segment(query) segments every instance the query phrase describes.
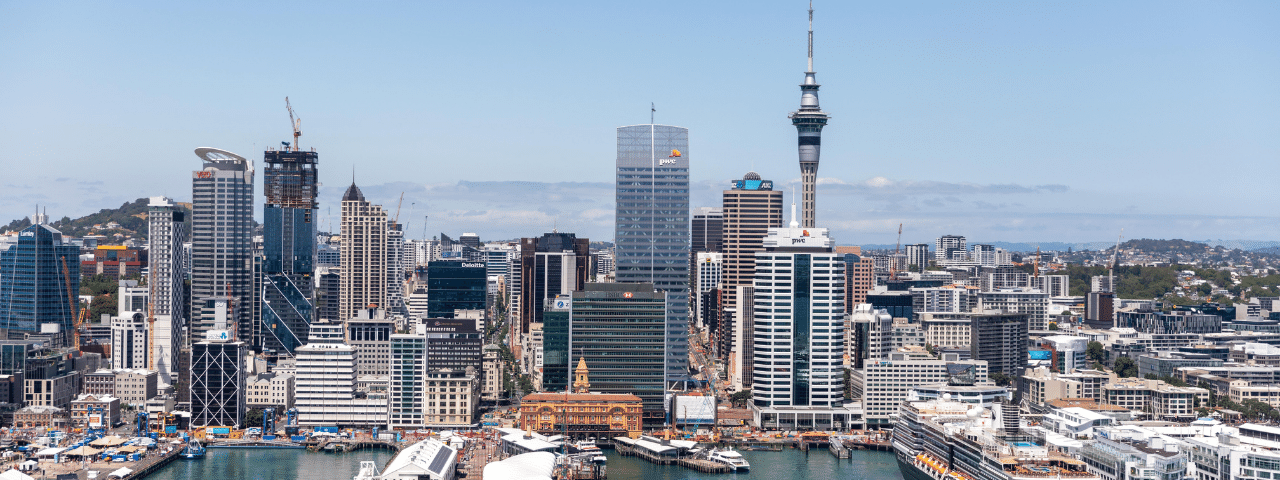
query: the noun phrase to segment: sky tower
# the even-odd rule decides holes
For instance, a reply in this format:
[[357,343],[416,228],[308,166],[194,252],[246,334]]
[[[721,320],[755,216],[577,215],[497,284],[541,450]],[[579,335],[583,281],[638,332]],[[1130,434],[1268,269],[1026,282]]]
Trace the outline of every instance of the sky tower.
[[800,109],[791,113],[789,117],[797,130],[798,138],[799,161],[802,175],[802,216],[801,227],[806,228],[815,228],[815,207],[816,177],[819,161],[821,132],[830,117],[819,108],[818,91],[820,86],[816,81],[816,75],[813,69],[813,14],[812,3],[810,3],[809,14],[808,49],[808,68],[805,74],[805,80],[800,86],[802,93]]

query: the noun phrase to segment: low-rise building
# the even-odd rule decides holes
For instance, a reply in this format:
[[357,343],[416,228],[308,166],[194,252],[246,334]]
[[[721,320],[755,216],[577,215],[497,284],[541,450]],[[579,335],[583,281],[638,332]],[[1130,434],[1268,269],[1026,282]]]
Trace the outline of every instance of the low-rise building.
[[504,388],[504,370],[503,372],[504,363],[501,354],[501,347],[497,345],[486,345],[483,350],[482,363],[483,370],[482,375],[481,399],[485,401],[496,401],[501,398]]
[[70,423],[65,409],[53,406],[37,405],[31,405],[18,410],[14,414],[13,428],[20,428],[37,429],[60,428],[65,428]]
[[525,395],[520,404],[520,425],[522,429],[550,435],[566,434],[571,438],[611,438],[623,436],[638,438],[642,431],[642,400],[637,396],[630,394],[616,394],[594,393],[589,391],[588,372],[584,358],[580,357],[579,365],[575,371],[574,393],[562,393],[550,392]]
[[425,375],[426,391],[426,407],[424,413],[426,426],[434,428],[453,428],[474,426],[480,397],[479,376],[475,369],[470,367],[465,370],[442,369],[436,370],[428,370]]
[[275,407],[285,409],[294,407],[295,378],[291,375],[280,373],[268,372],[255,375],[247,380],[246,402],[247,408],[260,408]]
[[[988,383],[987,362],[979,360],[961,361],[953,354],[944,354],[942,360],[909,360],[905,353],[891,353],[876,362],[868,362],[862,371],[854,370],[852,376],[854,398],[862,398],[865,422],[868,428],[883,428],[892,425],[899,406],[913,387],[943,383],[966,384],[984,384]],[[957,377],[968,377],[953,381]]]
[[1182,452],[1178,441],[1165,437],[1153,436],[1141,441],[1123,441],[1107,438],[1102,438],[1086,443],[1080,452],[1080,457],[1086,463],[1088,472],[1097,474],[1102,480],[1163,480],[1187,478],[1189,461],[1188,456]]
[[1096,429],[1114,424],[1114,419],[1108,416],[1093,411],[1078,407],[1054,408],[1050,413],[1044,416],[1040,425],[1047,430],[1074,439],[1088,439],[1093,438]]
[[84,392],[89,394],[98,395],[115,396],[116,375],[114,371],[109,369],[100,369],[84,375]]
[[79,427],[100,428],[104,427],[110,428],[121,423],[120,402],[118,398],[104,395],[100,396],[89,394],[82,394],[71,402],[70,419],[73,426]]
[[1159,380],[1132,378],[1123,378],[1115,381],[1103,387],[1103,395],[1104,403],[1116,405],[1136,412],[1140,412],[1152,418],[1171,421],[1188,421],[1196,418],[1195,410],[1197,402],[1208,402],[1208,390],[1196,387],[1176,387]]
[[1280,476],[1280,428],[1253,424],[1245,424],[1237,428],[1226,427],[1223,432],[1212,436],[1199,436],[1182,439],[1184,448],[1195,467],[1195,480],[1219,480],[1273,478]]
[[122,404],[141,408],[145,406],[147,400],[157,395],[158,391],[158,372],[144,369],[135,369],[133,370],[116,370],[116,377],[115,396],[120,399]]
[[71,401],[79,391],[80,372],[72,371],[65,374],[45,379],[29,378],[25,379],[25,397],[27,406],[50,406],[64,409],[69,408]]

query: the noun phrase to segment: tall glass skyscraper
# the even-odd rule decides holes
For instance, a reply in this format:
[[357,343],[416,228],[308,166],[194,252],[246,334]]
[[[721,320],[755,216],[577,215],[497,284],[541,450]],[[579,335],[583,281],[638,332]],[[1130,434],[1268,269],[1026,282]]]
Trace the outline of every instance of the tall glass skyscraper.
[[621,127],[617,131],[615,253],[616,281],[622,283],[653,283],[656,289],[667,294],[665,377],[669,382],[688,378],[689,264],[690,218],[688,128],[647,124]]
[[40,324],[56,324],[70,337],[80,281],[79,247],[64,242],[61,232],[43,223],[42,216],[36,215],[36,224],[27,227],[19,232],[16,243],[0,251],[0,328],[18,332],[40,332]]
[[239,339],[252,339],[254,330],[251,320],[255,293],[253,289],[253,198],[254,168],[251,161],[228,151],[211,148],[198,148],[194,153],[203,160],[203,169],[193,172],[193,206],[191,240],[191,339],[203,339],[208,330],[214,329],[215,314],[211,309],[211,300],[230,297],[235,318],[229,319],[227,327]]
[[317,230],[314,222],[317,205],[317,152],[295,150],[269,150],[264,153],[264,223],[262,281],[262,348],[290,353],[306,342],[311,323],[314,319],[314,277]]

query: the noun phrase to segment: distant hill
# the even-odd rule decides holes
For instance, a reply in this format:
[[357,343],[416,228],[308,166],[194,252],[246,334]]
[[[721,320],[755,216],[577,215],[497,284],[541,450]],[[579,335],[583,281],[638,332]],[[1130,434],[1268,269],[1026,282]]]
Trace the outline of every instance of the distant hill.
[[1145,239],[1134,239],[1123,242],[1120,246],[1124,249],[1137,249],[1147,253],[1156,253],[1160,254],[1169,253],[1185,253],[1189,254],[1202,253],[1211,247],[1207,244],[1177,239],[1167,240]]
[[[149,198],[140,198],[132,202],[127,202],[115,209],[103,209],[98,212],[74,220],[67,217],[51,222],[51,225],[67,235],[77,237],[88,235],[111,235],[118,233],[139,239],[145,239],[147,234],[147,214]],[[30,218],[23,218],[12,222],[0,229],[6,231],[16,231],[31,225]],[[107,225],[113,223],[119,224],[119,228],[106,228]],[[190,204],[181,204],[190,211]],[[93,228],[97,225],[102,228]],[[190,219],[188,214],[188,225]]]

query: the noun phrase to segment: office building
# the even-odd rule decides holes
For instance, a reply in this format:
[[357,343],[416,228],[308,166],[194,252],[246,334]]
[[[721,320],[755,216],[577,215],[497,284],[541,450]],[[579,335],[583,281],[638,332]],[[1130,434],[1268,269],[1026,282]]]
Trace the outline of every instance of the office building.
[[912,300],[912,311],[918,317],[926,313],[965,313],[973,311],[979,304],[978,288],[973,286],[953,285],[938,287],[914,288],[910,289]]
[[375,376],[384,377],[389,374],[390,362],[390,336],[396,333],[396,320],[386,318],[384,309],[360,309],[357,316],[344,322],[345,343],[355,349],[357,376]]
[[478,374],[482,368],[482,354],[483,336],[476,320],[463,318],[430,318],[423,321],[416,329],[416,334],[426,336],[427,370],[449,369],[460,372],[472,367]]
[[876,310],[869,304],[858,304],[851,313],[845,337],[847,354],[850,359],[850,366],[855,369],[862,369],[870,363],[875,363],[893,351],[893,319],[886,311]]
[[342,262],[339,301],[338,319],[355,318],[358,309],[384,307],[387,300],[388,223],[387,212],[380,207],[367,201],[354,182],[347,190],[342,198],[341,241],[340,247]]
[[395,221],[388,221],[387,226],[386,266],[387,271],[386,290],[386,304],[381,306],[394,315],[407,316],[406,293],[406,283],[409,271],[406,255],[407,246],[404,237],[403,226]]
[[792,429],[838,429],[848,426],[853,412],[844,406],[843,356],[845,332],[843,255],[834,252],[834,242],[823,228],[802,228],[793,220],[790,228],[771,228],[764,242],[764,251],[756,253],[755,272],[755,353],[753,364],[752,410],[758,426],[775,424]]
[[696,212],[692,214],[691,241],[690,251],[692,255],[703,252],[723,252],[723,226],[724,222],[723,209],[719,207],[699,207]]
[[295,144],[291,149],[267,150],[264,154],[263,191],[265,196],[263,225],[261,322],[260,331],[264,332],[261,349],[289,354],[304,343],[311,323],[315,320],[314,296],[316,259],[317,219],[318,154],[314,151],[301,151]]
[[831,117],[820,109],[818,95],[819,85],[816,80],[816,74],[813,70],[813,32],[812,28],[813,10],[809,9],[808,56],[808,65],[804,81],[800,86],[802,93],[800,109],[788,115],[797,130],[799,161],[801,169],[802,193],[802,207],[803,215],[799,225],[804,228],[814,228],[816,224],[816,178],[820,156],[821,131]]
[[1053,371],[1061,373],[1070,373],[1078,369],[1085,369],[1089,367],[1087,355],[1087,346],[1089,341],[1088,337],[1064,335],[1054,335],[1041,338],[1041,346],[1048,348],[1052,355],[1050,366]]
[[341,267],[333,266],[319,266],[315,275],[317,282],[315,297],[315,319],[335,321],[340,320],[339,313],[341,290]]
[[0,251],[0,307],[0,327],[11,332],[39,333],[44,324],[54,324],[59,332],[71,332],[79,300],[80,271],[76,266],[79,262],[79,248],[65,241],[60,231],[42,223],[35,222],[18,233],[17,242]]
[[924,272],[928,267],[932,258],[929,252],[929,244],[912,244],[902,246],[906,257],[905,261],[908,270],[916,272]]
[[962,383],[973,385],[988,385],[987,363],[981,360],[960,360],[956,354],[943,354],[942,360],[925,360],[909,359],[908,353],[891,353],[881,362],[868,363],[864,370],[853,370],[852,375],[854,398],[863,398],[866,425],[869,430],[890,427],[897,415],[900,404],[905,400],[912,389],[922,386],[956,382],[952,378],[963,378]]
[[557,299],[549,301],[544,308],[542,328],[542,349],[543,353],[542,390],[550,392],[561,392],[567,389],[571,380],[570,347],[570,308],[572,304],[572,295],[561,295]]
[[934,258],[939,261],[946,260],[967,260],[968,252],[966,245],[966,240],[964,236],[945,235],[938,238],[935,243]]
[[1108,329],[1115,326],[1115,316],[1114,307],[1115,297],[1114,293],[1108,292],[1090,291],[1086,296],[1086,310],[1084,318],[1084,322],[1085,326],[1095,329]]
[[[669,294],[655,290],[651,284],[637,283],[588,283],[583,290],[572,293],[570,309],[571,329],[567,363],[563,366],[566,378],[571,378],[568,369],[582,357],[592,366],[592,390],[604,393],[620,394],[629,393],[640,397],[644,404],[644,417],[646,425],[661,425],[664,420],[663,394],[665,389],[664,378],[665,319],[667,310],[666,301]],[[555,389],[566,388],[557,383]],[[544,362],[545,368],[554,368]]]
[[713,320],[719,317],[712,312],[704,312],[709,302],[708,296],[714,291],[719,292],[723,282],[724,254],[716,252],[701,252],[696,255],[694,271],[695,275],[694,290],[695,300],[694,302],[698,316],[699,328],[709,328],[708,317]]
[[186,316],[185,283],[187,275],[184,244],[187,240],[186,219],[189,214],[186,209],[166,197],[151,197],[148,207],[148,284],[152,313],[154,317],[154,338],[155,350],[149,353],[155,358],[155,369],[159,372],[161,385],[171,385],[177,378],[176,366],[178,349],[185,341]]
[[1041,291],[1028,288],[1011,288],[979,293],[979,310],[1002,310],[1008,313],[1022,313],[1027,315],[1028,331],[1035,332],[1048,331],[1048,295]]
[[197,342],[192,345],[192,369],[190,373],[190,399],[192,406],[191,427],[218,426],[242,427],[246,406],[246,394],[245,390],[247,375],[243,360],[248,352],[246,343],[221,339],[225,333],[210,329],[209,334],[213,339]]
[[961,349],[965,352],[969,352],[971,341],[972,312],[957,313],[925,312],[917,314],[920,327],[924,335],[924,343],[942,349]]
[[295,407],[296,377],[292,374],[280,372],[265,372],[254,375],[247,380],[246,399],[246,407],[251,408],[276,408],[278,413]]
[[122,312],[121,314],[112,318],[111,323],[112,338],[111,347],[111,362],[112,368],[121,369],[139,369],[148,368],[148,326],[145,314],[138,312]]
[[874,262],[872,258],[861,254],[861,248],[857,246],[836,246],[835,251],[843,256],[845,267],[845,312],[852,312],[855,306],[866,302],[868,293],[873,287]]
[[487,285],[487,278],[485,266],[482,262],[443,260],[429,262],[427,268],[427,293],[428,305],[427,316],[431,318],[453,318],[456,310],[482,310],[486,309]]
[[417,428],[424,425],[426,370],[426,336],[411,334],[392,334],[391,339],[391,365],[388,386],[388,427],[394,429],[404,429]]
[[482,365],[481,400],[495,402],[504,396],[504,360],[501,355],[501,347],[497,345],[484,345],[482,356]]
[[387,399],[357,395],[356,350],[344,342],[344,328],[342,324],[323,322],[316,322],[311,325],[307,343],[296,350],[296,388],[294,401],[298,412],[298,424],[305,426],[332,425],[350,428],[380,426],[387,424]]
[[115,369],[115,381],[114,396],[120,399],[122,405],[134,407],[138,409],[145,407],[147,401],[158,394],[158,374],[154,371],[140,368],[136,369]]
[[244,308],[252,305],[257,295],[254,290],[253,252],[252,235],[254,226],[253,207],[254,168],[251,161],[228,151],[210,148],[199,148],[194,152],[203,162],[203,169],[192,173],[193,204],[190,259],[191,263],[190,334],[193,339],[201,339],[213,328],[215,320],[210,301],[215,298],[230,298],[235,307],[226,327],[235,338],[253,339],[256,328],[252,321],[253,308]]
[[[520,279],[518,297],[518,303],[522,306],[518,322],[512,322],[511,339],[522,341],[531,331],[531,324],[543,322],[543,309],[548,300],[582,289],[589,278],[590,252],[589,239],[576,237],[573,233],[551,232],[536,238],[522,238],[519,250]],[[512,352],[519,358],[525,357],[526,353],[518,350]]]
[[667,381],[685,380],[688,376],[689,266],[690,214],[688,128],[651,124],[621,127],[617,129],[615,253],[616,281],[620,283],[648,283],[667,295],[665,377]]
[[[764,180],[756,172],[748,172],[742,179],[733,181],[733,188],[722,192],[724,262],[723,301],[728,309],[737,305],[737,287],[753,286],[755,253],[763,250],[764,239],[770,229],[783,227],[783,191],[773,189],[773,180]],[[736,321],[740,316],[734,315],[730,321]]]
[[1000,373],[1016,379],[1025,371],[1027,365],[1029,340],[1027,325],[1029,314],[1008,313],[996,311],[984,311],[971,314],[971,327],[970,355],[972,359],[986,361],[989,373]]

